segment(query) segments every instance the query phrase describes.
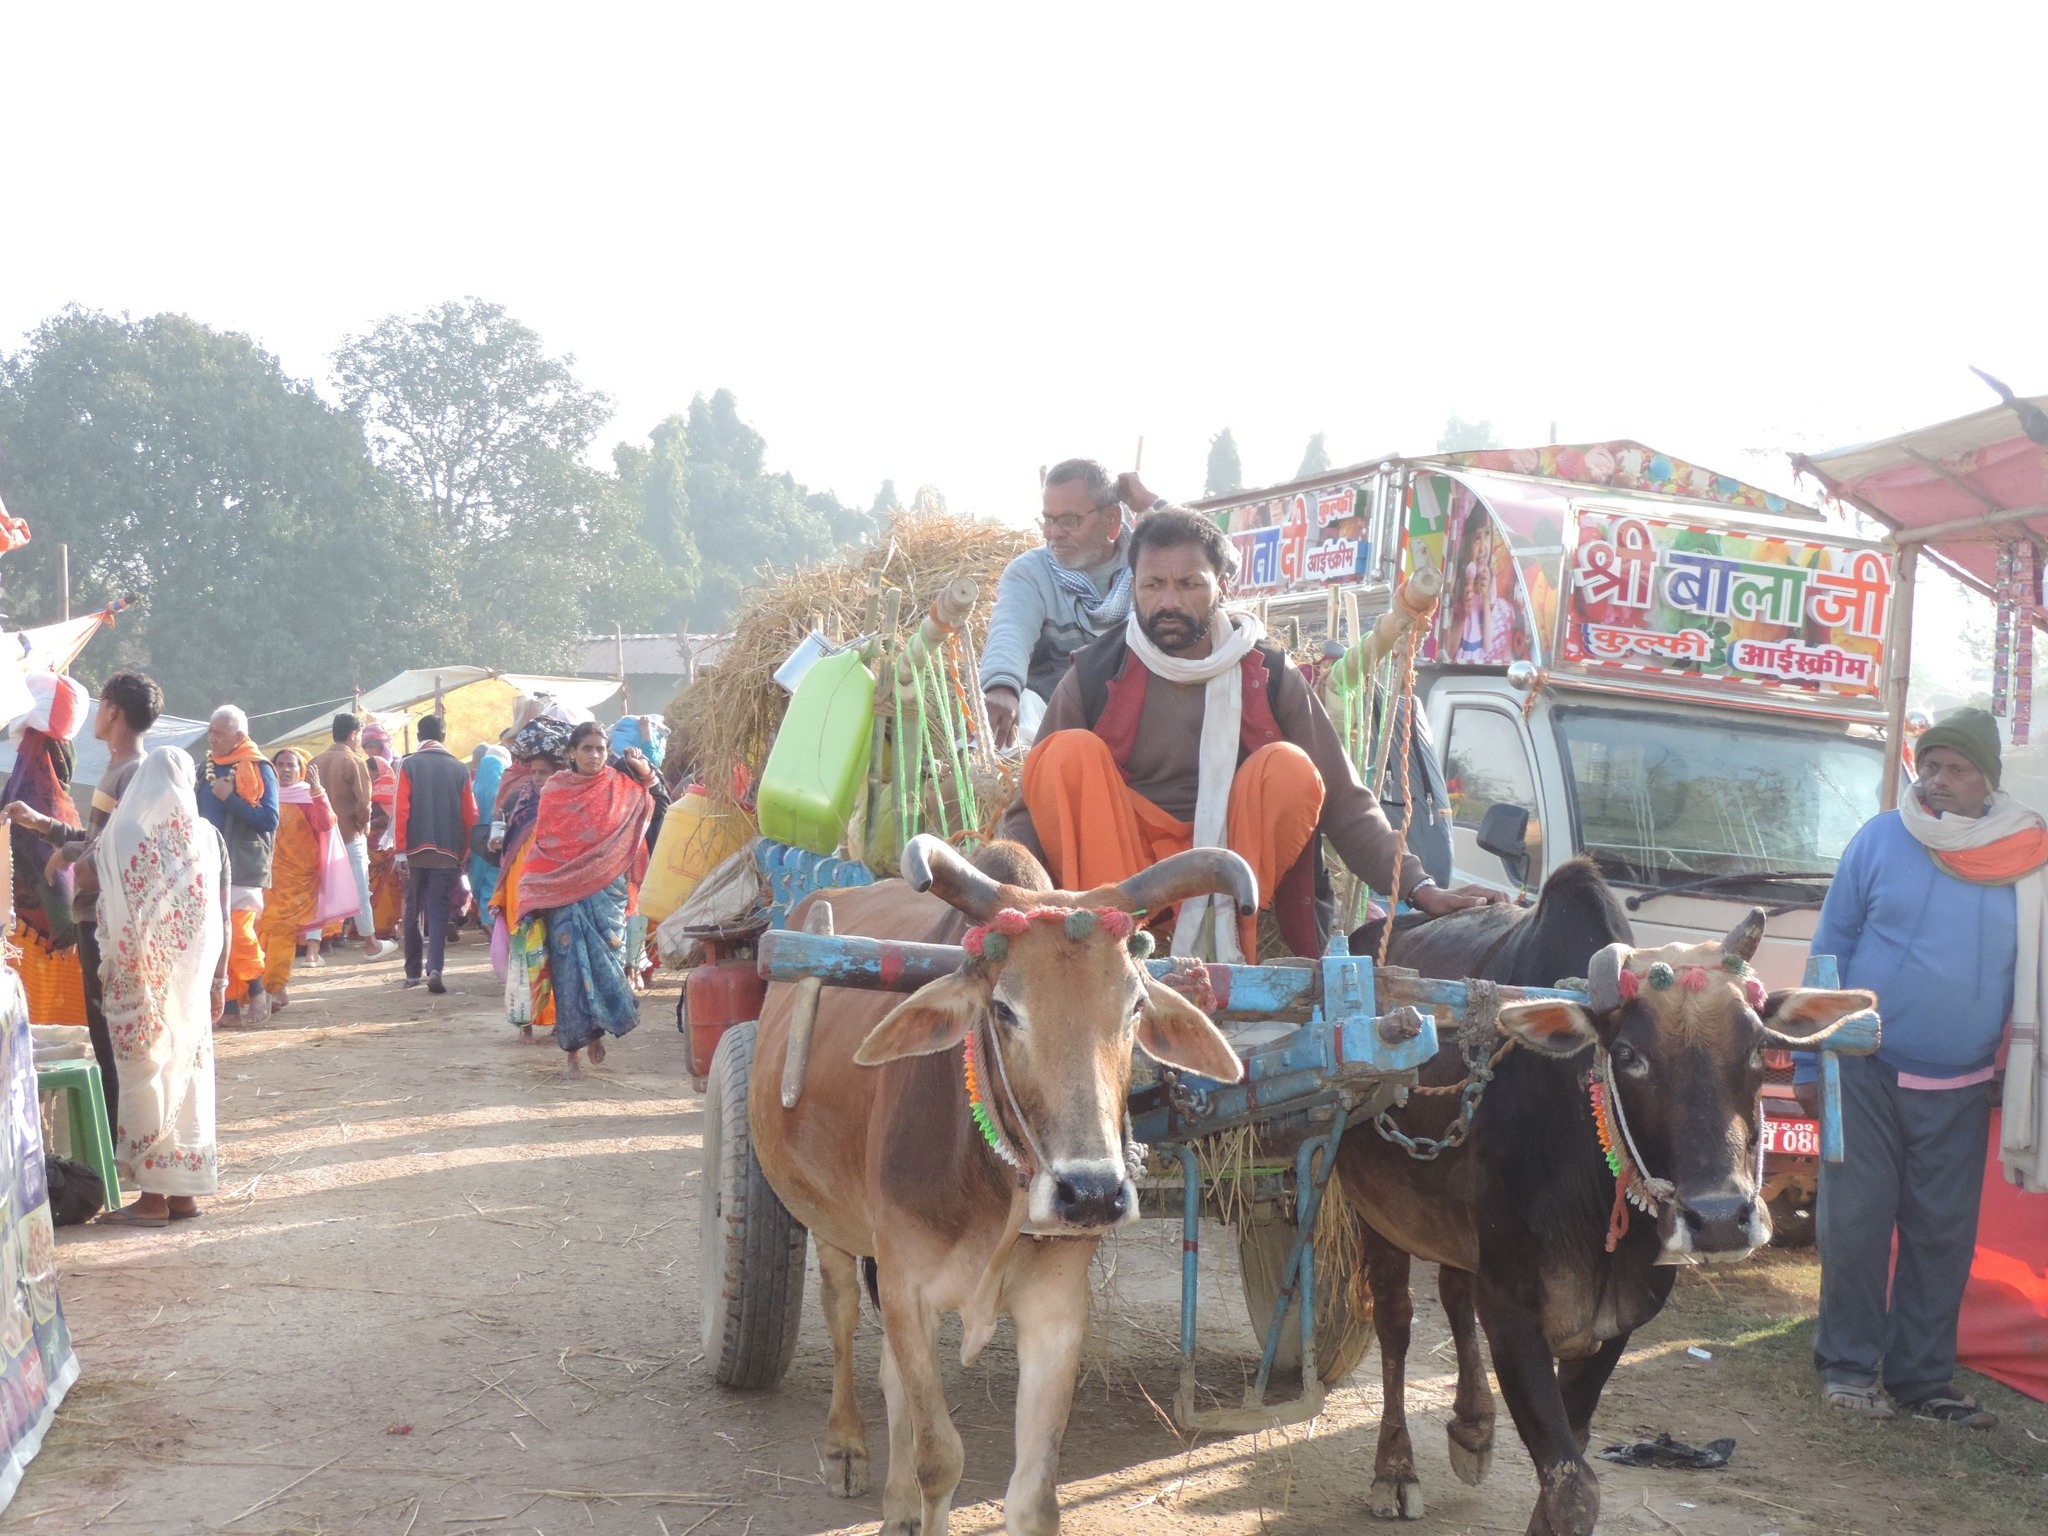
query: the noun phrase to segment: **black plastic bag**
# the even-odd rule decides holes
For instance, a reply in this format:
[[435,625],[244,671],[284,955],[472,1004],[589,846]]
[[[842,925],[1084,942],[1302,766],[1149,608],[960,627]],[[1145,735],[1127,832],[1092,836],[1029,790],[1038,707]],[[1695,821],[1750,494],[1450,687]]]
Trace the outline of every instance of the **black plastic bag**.
[[45,1162],[48,1197],[53,1223],[59,1227],[87,1223],[105,1207],[106,1193],[104,1182],[98,1173],[86,1165],[46,1153]]

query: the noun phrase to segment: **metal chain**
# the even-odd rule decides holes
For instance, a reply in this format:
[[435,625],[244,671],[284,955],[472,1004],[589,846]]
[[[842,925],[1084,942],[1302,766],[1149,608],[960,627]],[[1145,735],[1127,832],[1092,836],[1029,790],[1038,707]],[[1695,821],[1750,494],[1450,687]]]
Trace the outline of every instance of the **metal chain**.
[[1498,1033],[1498,985],[1474,979],[1468,982],[1468,1008],[1474,1028],[1460,1031],[1459,1048],[1468,1068],[1467,1076],[1458,1083],[1410,1089],[1411,1095],[1460,1095],[1459,1113],[1440,1138],[1409,1136],[1394,1123],[1391,1111],[1382,1111],[1373,1122],[1379,1134],[1418,1161],[1430,1161],[1463,1144],[1469,1135],[1479,1104],[1500,1063],[1518,1041],[1510,1035],[1488,1054],[1485,1047]]

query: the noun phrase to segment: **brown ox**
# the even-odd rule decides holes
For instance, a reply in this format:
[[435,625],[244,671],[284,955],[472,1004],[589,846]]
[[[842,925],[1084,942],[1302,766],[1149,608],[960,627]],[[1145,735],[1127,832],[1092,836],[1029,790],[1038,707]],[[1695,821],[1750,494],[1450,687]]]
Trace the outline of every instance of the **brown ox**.
[[[771,987],[760,1021],[748,1106],[754,1147],[769,1184],[817,1242],[822,1298],[834,1346],[834,1386],[826,1440],[827,1485],[846,1497],[866,1491],[868,1454],[852,1376],[852,1338],[858,1314],[857,1258],[871,1255],[885,1337],[881,1372],[890,1433],[883,1536],[943,1536],[963,1458],[947,1407],[936,1354],[940,1314],[963,1314],[963,1358],[972,1360],[1006,1311],[1016,1326],[1015,1466],[1005,1497],[1006,1529],[1037,1536],[1057,1530],[1057,1462],[1089,1313],[1088,1268],[1102,1233],[1136,1215],[1125,1108],[1134,1045],[1155,1059],[1215,1080],[1236,1081],[1242,1066],[1226,1040],[1197,1008],[1153,979],[1103,920],[1025,921],[1013,937],[907,998],[831,989],[819,1000],[806,1086],[794,1109],[784,1110],[779,1093],[794,998],[792,986]],[[904,851],[905,882],[831,893],[837,933],[948,944],[1007,909],[1155,911],[1194,893],[1224,893],[1250,911],[1257,893],[1250,869],[1235,854],[1201,849],[1165,861],[1122,885],[1079,895],[1055,891],[1031,855],[1014,844],[992,844],[970,865],[937,839],[918,837]],[[984,1106],[1017,1167],[1005,1163],[969,1113],[962,1048],[972,1033]]]
[[[1632,1332],[1659,1313],[1679,1263],[1741,1259],[1770,1237],[1758,1184],[1759,1102],[1765,1047],[1810,1047],[1876,1001],[1870,992],[1799,989],[1766,995],[1745,966],[1763,932],[1764,913],[1757,909],[1721,943],[1642,950],[1611,942],[1591,958],[1588,1008],[1560,1000],[1527,1000],[1499,1008],[1500,1032],[1525,1048],[1507,1051],[1479,1106],[1468,1141],[1433,1161],[1418,1161],[1365,1127],[1346,1134],[1337,1171],[1371,1227],[1365,1245],[1386,1388],[1372,1512],[1416,1518],[1423,1512],[1403,1410],[1403,1361],[1408,1339],[1407,1255],[1439,1263],[1445,1305],[1458,1343],[1459,1387],[1450,1433],[1453,1469],[1476,1484],[1491,1458],[1493,1406],[1469,1325],[1475,1301],[1501,1390],[1541,1481],[1530,1536],[1590,1536],[1599,1510],[1598,1483],[1583,1454],[1598,1399]],[[1628,1218],[1596,1132],[1591,1089],[1621,1102],[1608,1130],[1645,1211]],[[1409,1136],[1444,1137],[1458,1100],[1418,1097],[1394,1117]],[[1422,1070],[1424,1084],[1456,1083],[1467,1071],[1455,1043]],[[1601,886],[1597,893],[1619,923],[1619,910]]]

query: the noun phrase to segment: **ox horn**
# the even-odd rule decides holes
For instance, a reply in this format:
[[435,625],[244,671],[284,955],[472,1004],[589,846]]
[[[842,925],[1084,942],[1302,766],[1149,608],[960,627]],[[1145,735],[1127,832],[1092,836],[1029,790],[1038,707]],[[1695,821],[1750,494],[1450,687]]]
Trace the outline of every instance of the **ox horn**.
[[1619,1011],[1624,1001],[1620,992],[1619,975],[1634,953],[1630,946],[1617,942],[1604,947],[1593,956],[1588,968],[1588,993],[1590,1007],[1595,1014],[1605,1015]]
[[1130,902],[1132,911],[1155,912],[1194,895],[1225,894],[1233,900],[1240,915],[1257,911],[1259,894],[1256,876],[1247,862],[1238,853],[1225,849],[1204,847],[1172,855],[1119,883],[1116,889]]
[[966,860],[949,844],[930,834],[914,835],[903,848],[900,863],[902,877],[918,892],[932,891],[951,906],[978,922],[986,922],[1001,904],[1001,888],[996,881]]
[[1767,913],[1761,907],[1752,907],[1746,915],[1739,921],[1722,942],[1723,952],[1747,962],[1753,958],[1764,935]]

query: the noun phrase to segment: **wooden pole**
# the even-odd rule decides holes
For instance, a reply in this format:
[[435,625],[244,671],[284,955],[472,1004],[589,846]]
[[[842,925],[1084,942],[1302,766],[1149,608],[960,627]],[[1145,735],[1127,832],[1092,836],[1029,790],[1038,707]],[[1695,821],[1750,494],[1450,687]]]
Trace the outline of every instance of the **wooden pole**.
[[1886,657],[1886,686],[1887,722],[1879,809],[1889,811],[1897,809],[1904,754],[1906,705],[1911,663],[1911,633],[1919,547],[1910,543],[1902,547],[1898,562]]

